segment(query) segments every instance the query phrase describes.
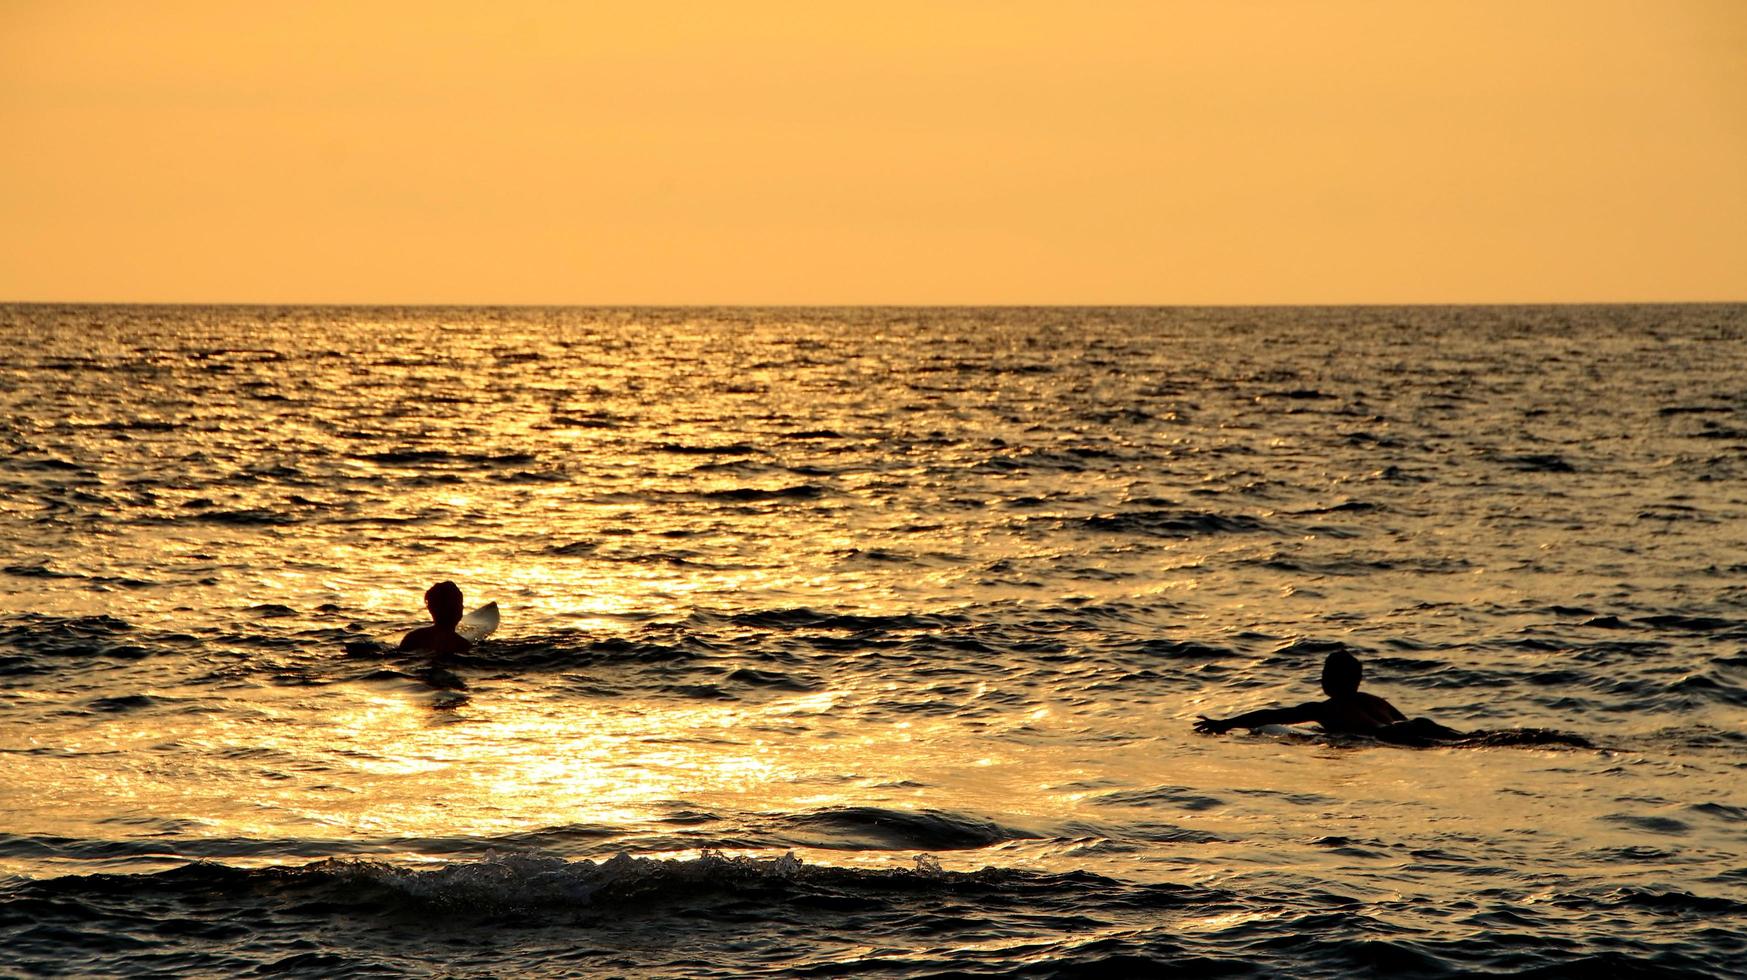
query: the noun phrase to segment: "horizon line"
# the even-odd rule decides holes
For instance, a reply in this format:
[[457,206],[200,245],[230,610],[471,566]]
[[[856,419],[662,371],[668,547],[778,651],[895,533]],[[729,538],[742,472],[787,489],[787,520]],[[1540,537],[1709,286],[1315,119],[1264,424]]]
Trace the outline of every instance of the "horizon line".
[[1747,297],[1728,299],[1672,299],[1413,301],[1221,302],[706,302],[601,302],[369,301],[140,300],[28,300],[0,299],[0,307],[41,306],[263,308],[425,308],[498,309],[1196,309],[1509,307],[1640,306],[1720,306],[1747,305]]

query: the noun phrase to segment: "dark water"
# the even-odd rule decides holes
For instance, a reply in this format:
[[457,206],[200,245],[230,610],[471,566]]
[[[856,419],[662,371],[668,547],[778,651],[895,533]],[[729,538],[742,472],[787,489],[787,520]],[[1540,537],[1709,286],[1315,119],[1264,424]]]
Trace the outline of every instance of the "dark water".
[[[1747,311],[1739,307],[905,310],[295,309],[11,306],[0,317],[0,870],[0,972],[35,974],[1046,976],[1460,974],[1736,976],[1747,961],[1747,370]],[[1336,648],[1359,655],[1372,693],[1478,736],[1450,747],[1411,748],[1283,730],[1194,736],[1193,718],[1315,698],[1319,663]],[[391,651],[438,578],[503,607],[505,624],[484,647],[442,668]]]

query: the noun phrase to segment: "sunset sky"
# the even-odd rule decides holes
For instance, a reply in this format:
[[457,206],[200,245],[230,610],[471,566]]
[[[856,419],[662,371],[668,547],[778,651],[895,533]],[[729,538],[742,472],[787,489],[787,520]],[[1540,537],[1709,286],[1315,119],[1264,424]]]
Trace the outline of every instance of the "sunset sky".
[[611,303],[1310,303],[1747,299],[1747,3],[1740,0],[1423,0],[845,3],[79,2],[0,0],[0,301]]

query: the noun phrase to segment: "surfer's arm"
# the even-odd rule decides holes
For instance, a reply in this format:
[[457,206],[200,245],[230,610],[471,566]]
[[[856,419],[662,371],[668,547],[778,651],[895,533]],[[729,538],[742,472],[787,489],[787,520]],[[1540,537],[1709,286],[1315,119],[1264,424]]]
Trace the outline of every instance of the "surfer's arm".
[[1256,710],[1226,719],[1216,719],[1203,716],[1195,723],[1194,730],[1202,733],[1221,734],[1233,728],[1252,729],[1268,725],[1289,725],[1321,721],[1322,714],[1321,702],[1310,702],[1292,707]]

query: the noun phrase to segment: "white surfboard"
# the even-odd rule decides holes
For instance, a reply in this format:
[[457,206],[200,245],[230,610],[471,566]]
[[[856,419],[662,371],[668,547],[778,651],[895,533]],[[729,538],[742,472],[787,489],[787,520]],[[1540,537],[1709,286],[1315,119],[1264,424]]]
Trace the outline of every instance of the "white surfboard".
[[470,643],[477,644],[486,638],[497,629],[500,619],[497,603],[494,601],[478,608],[462,617],[456,628],[456,633]]

